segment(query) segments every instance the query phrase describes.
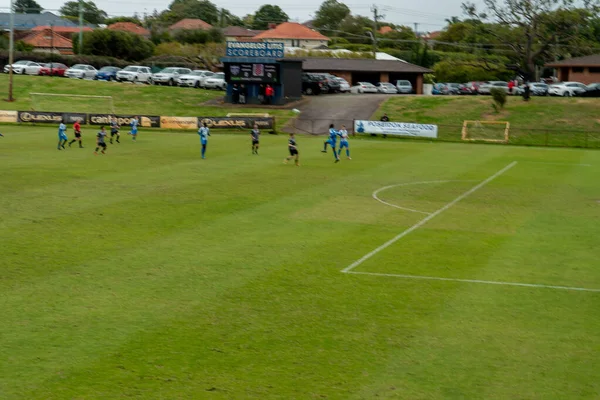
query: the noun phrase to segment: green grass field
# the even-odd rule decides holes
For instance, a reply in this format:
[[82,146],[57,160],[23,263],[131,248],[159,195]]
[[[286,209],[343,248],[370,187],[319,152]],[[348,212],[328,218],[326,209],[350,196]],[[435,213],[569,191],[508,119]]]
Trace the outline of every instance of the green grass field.
[[[264,135],[259,156],[250,155],[249,136],[212,133],[206,160],[200,160],[197,134],[141,131],[138,141],[109,146],[107,155],[94,157],[91,131],[84,130],[85,149],[56,150],[56,128],[4,126],[0,140],[1,193],[0,226],[0,399],[313,399],[596,399],[600,397],[600,281],[598,236],[600,152],[577,149],[556,149],[352,139],[353,159],[334,164],[332,154],[321,154],[322,138],[298,137],[302,166],[284,165],[286,135]],[[351,274],[340,271],[394,237],[399,239],[352,269]],[[416,279],[405,275],[447,279]],[[587,291],[549,287],[583,288]]]
[[[521,97],[508,96],[506,107],[498,113],[493,111],[491,96],[398,96],[387,100],[373,117],[377,119],[385,112],[394,121],[439,124],[439,139],[446,141],[461,141],[461,131],[464,120],[497,121],[510,121],[510,143],[520,145],[552,146],[594,148],[600,148],[600,119],[596,113],[600,106],[600,98],[576,98],[532,97],[529,102],[524,102]],[[491,127],[485,126],[485,131],[480,133],[483,136],[496,134]]]

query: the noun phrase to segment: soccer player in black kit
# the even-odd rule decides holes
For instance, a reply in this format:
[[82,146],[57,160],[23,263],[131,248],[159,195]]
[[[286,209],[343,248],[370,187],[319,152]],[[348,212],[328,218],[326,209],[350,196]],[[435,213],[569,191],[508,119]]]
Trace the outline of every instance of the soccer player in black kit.
[[299,167],[299,155],[296,142],[294,133],[290,133],[290,137],[288,141],[288,148],[290,155],[290,156],[285,159],[284,162],[286,165],[290,159],[295,158],[295,165]]
[[259,142],[260,132],[257,124],[254,124],[253,130],[251,131],[252,149],[252,154],[254,154],[258,155]]

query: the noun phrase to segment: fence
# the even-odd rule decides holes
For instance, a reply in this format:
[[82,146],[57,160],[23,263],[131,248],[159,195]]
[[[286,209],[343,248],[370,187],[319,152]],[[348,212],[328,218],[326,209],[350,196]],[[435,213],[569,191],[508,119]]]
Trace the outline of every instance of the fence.
[[[549,129],[519,126],[512,124],[509,133],[509,145],[556,147],[568,147],[600,149],[600,128],[590,129],[590,131],[562,129]],[[345,125],[348,132],[354,135],[354,121],[349,119],[306,119],[298,118],[291,121],[282,129],[286,132],[294,132],[302,134],[323,135],[328,133],[329,125],[333,123],[336,129],[340,129],[341,125]],[[433,140],[450,142],[461,142],[466,143],[462,139],[462,125],[438,124],[438,138]],[[432,140],[428,138],[424,139],[395,136],[387,136],[397,138],[417,140]],[[477,143],[476,141],[467,143]]]

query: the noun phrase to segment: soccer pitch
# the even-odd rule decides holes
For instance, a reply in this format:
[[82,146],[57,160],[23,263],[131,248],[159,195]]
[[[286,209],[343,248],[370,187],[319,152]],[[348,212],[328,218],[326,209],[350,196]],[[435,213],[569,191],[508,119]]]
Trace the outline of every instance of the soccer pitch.
[[351,138],[352,159],[335,164],[332,155],[320,153],[324,138],[298,136],[301,167],[281,163],[287,155],[287,135],[263,135],[258,157],[251,154],[250,135],[211,133],[206,159],[201,161],[198,134],[141,130],[137,144],[125,135],[103,155],[93,156],[93,129],[84,127],[84,147],[56,151],[56,127],[2,127],[0,141],[1,193],[0,226],[0,399],[374,399],[597,399],[600,395],[600,249],[597,242],[600,235],[600,151]]

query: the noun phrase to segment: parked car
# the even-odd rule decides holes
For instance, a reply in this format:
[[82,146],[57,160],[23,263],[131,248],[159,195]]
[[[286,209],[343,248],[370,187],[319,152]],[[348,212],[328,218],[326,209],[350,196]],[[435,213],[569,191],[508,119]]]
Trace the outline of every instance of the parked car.
[[[21,60],[12,64],[12,69],[13,73],[18,74],[23,74],[25,70],[25,68],[29,65],[36,65],[37,63],[27,60]],[[6,65],[4,68],[4,73],[8,73],[11,67],[11,65]]]
[[117,72],[116,77],[117,81],[121,82],[125,81],[137,83],[149,83],[149,79],[152,75],[151,71],[149,67],[131,65],[133,66],[128,66],[121,70]]
[[413,92],[413,88],[411,82],[407,80],[398,80],[396,83],[397,92],[401,94],[410,94]]
[[[538,82],[529,83],[530,94],[536,96],[547,96],[549,88],[547,84]],[[526,84],[524,84],[514,89],[514,95],[523,95],[525,90]]]
[[477,91],[472,88],[468,83],[464,83],[466,84],[459,84],[458,91],[459,89],[459,95],[473,95],[477,94]]
[[42,65],[42,67],[39,72],[40,75],[55,76],[60,76],[64,77],[65,73],[68,68],[65,64],[59,63],[47,63]]
[[340,82],[336,80],[336,76],[326,73],[311,73],[311,75],[315,76],[322,79],[322,80],[326,81],[326,85],[323,85],[322,91],[326,93],[336,93],[340,92],[341,86]]
[[326,81],[323,77],[312,75],[313,74],[303,73],[302,76],[302,92],[307,95],[320,95],[323,91],[323,86],[327,87]]
[[201,70],[196,70],[186,74],[179,76],[178,81],[179,86],[192,87],[199,88],[204,86],[204,80],[214,75],[214,73],[209,71]]
[[445,83],[444,85],[445,95],[457,95],[461,94],[461,89],[462,85],[458,83]]
[[378,93],[378,90],[376,86],[371,83],[367,82],[358,82],[356,85],[351,88],[351,93],[356,93],[360,94],[367,93]]
[[582,83],[576,82],[563,82],[555,84],[549,86],[548,93],[551,95],[559,96],[568,97],[581,94],[587,90],[587,86]]
[[40,74],[40,70],[43,68],[43,64],[33,62],[28,64],[28,65],[24,67],[23,73],[29,75],[38,75]]
[[375,85],[376,86],[379,93],[388,94],[397,94],[398,92],[398,88],[397,90],[396,86],[391,83],[387,82],[380,82]]
[[470,90],[471,94],[477,95],[478,94],[479,87],[485,83],[486,82],[475,81],[471,81],[464,84],[464,86]]
[[116,80],[116,76],[117,74],[121,69],[117,67],[110,66],[106,66],[98,70],[94,79],[98,80],[102,80],[111,81]]
[[509,92],[508,83],[503,81],[488,81],[490,82],[486,82],[479,86],[478,91],[479,94],[487,94],[487,95],[491,94],[491,89],[496,88],[496,89],[500,89],[504,91],[508,94]]
[[191,74],[192,70],[188,68],[170,67],[164,69],[157,73],[153,74],[150,78],[150,83],[157,85],[163,85],[174,86],[178,84],[178,80],[181,75]]
[[204,81],[204,87],[207,89],[216,89],[225,90],[227,86],[227,84],[225,81],[225,74],[220,72],[221,73],[216,73],[212,76],[208,78]]
[[91,79],[95,78],[97,71],[93,66],[84,64],[77,64],[66,70],[65,75],[66,77],[70,78],[87,79]]
[[335,77],[334,79],[340,83],[340,92],[345,93],[346,93],[350,92],[351,88],[350,84],[344,79],[339,77]]
[[587,85],[586,90],[586,91],[579,94],[578,95],[578,96],[583,97],[600,97],[600,83],[594,83]]

